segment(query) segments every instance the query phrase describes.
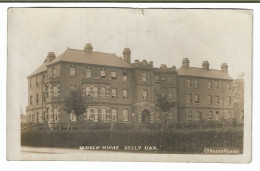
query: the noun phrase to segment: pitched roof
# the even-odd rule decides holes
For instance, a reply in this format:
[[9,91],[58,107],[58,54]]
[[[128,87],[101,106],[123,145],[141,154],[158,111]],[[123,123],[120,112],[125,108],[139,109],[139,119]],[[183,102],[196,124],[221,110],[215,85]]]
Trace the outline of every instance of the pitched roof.
[[178,72],[179,77],[180,76],[189,76],[204,77],[208,78],[225,79],[233,79],[227,74],[229,73],[223,72],[225,71],[211,69],[207,69],[192,67],[187,68],[183,67],[180,67],[177,72]]
[[27,77],[29,77],[42,72],[48,69],[46,68],[48,67],[46,67],[48,63],[46,62],[44,63],[34,71]]
[[131,64],[129,64],[123,61],[123,59],[119,57],[114,54],[105,53],[92,51],[93,52],[88,53],[83,50],[80,50],[67,48],[62,54],[57,57],[51,62],[50,63],[46,62],[44,63],[33,72],[29,75],[29,77],[44,71],[47,69],[47,65],[55,63],[60,61],[73,62],[75,63],[92,64],[100,65],[117,67],[127,68],[131,68]]
[[131,68],[131,64],[129,64],[123,61],[123,59],[113,54],[98,52],[93,51],[88,53],[83,50],[69,49],[68,47],[68,49],[52,61],[50,64],[55,63],[59,61],[73,62],[77,63],[92,64],[108,66],[119,67],[127,68]]

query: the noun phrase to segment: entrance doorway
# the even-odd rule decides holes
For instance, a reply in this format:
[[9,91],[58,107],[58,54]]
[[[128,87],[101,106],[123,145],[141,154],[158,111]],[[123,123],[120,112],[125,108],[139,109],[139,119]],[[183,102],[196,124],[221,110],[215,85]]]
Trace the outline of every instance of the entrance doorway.
[[142,112],[142,119],[141,117],[142,121],[141,119],[142,124],[146,124],[145,125],[150,122],[150,111],[146,109],[145,108]]

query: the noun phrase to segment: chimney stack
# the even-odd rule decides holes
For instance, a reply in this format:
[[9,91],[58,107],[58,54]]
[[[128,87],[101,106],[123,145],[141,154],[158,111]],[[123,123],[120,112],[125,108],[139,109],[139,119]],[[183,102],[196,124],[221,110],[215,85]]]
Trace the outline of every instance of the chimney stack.
[[92,45],[90,44],[92,43],[87,43],[84,48],[84,51],[88,53],[91,53],[93,49]]
[[182,62],[182,66],[185,68],[189,68],[189,59],[188,58],[184,58]]
[[49,63],[53,61],[54,60],[56,56],[54,52],[48,52],[47,59],[48,64]]
[[129,48],[125,48],[123,52],[123,61],[128,63],[131,64],[131,50]]
[[228,67],[227,63],[223,63],[221,66],[221,70],[224,72],[228,73]]
[[207,69],[209,69],[209,63],[206,59],[206,61],[203,61],[202,66],[202,68]]

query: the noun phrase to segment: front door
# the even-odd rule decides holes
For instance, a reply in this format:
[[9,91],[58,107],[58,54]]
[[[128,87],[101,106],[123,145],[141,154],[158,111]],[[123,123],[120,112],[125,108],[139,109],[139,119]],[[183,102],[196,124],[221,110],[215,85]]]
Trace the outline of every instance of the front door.
[[145,125],[149,122],[149,114],[150,114],[149,110],[146,109],[142,111],[142,124],[146,124]]

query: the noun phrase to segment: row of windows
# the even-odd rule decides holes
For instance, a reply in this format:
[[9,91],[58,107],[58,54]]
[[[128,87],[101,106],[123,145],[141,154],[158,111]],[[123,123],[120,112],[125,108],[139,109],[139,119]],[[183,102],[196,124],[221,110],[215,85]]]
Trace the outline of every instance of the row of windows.
[[[39,79],[40,78],[36,77],[35,81],[37,81],[35,83],[37,88],[39,85]],[[29,82],[29,87],[32,88],[32,83],[33,85],[32,80],[33,79],[30,79]]]
[[[197,94],[196,94],[194,99],[194,103],[200,103],[200,96]],[[208,95],[208,104],[212,104],[213,102],[213,97],[212,95]],[[230,106],[232,102],[232,100],[231,96],[228,96],[227,98],[227,102]],[[192,94],[188,94],[188,103],[192,103]],[[220,103],[219,98],[219,96],[215,96],[215,104],[219,104]]]
[[[196,78],[195,77],[194,84],[194,88],[199,88],[199,80]],[[192,88],[192,85],[191,78],[188,78],[187,81],[187,86],[188,88]],[[213,81],[212,80],[208,80],[208,86],[207,84],[208,89],[212,89],[213,83],[212,83]],[[219,81],[217,80],[215,80],[214,83],[216,89],[219,89],[220,88],[219,83]],[[227,82],[227,90],[230,90],[231,88],[231,83],[229,82]]]
[[[87,87],[86,88],[86,96],[97,97],[105,98],[110,96],[110,89],[109,89],[103,86],[99,90],[97,86],[89,86]],[[111,98],[117,98],[117,90],[116,88],[112,88],[111,91]],[[128,91],[127,89],[123,89],[122,93],[123,95],[122,99],[128,99]],[[143,90],[143,93],[142,93],[144,101],[146,99],[148,99],[148,92],[147,90]]]
[[[114,108],[112,109],[111,110],[111,114],[109,109],[105,107],[101,107],[101,111],[100,109],[99,111],[100,107],[91,107],[93,108],[88,108],[85,114],[85,120],[100,121],[110,121],[117,122],[118,120],[118,110]],[[129,120],[129,111],[128,109],[124,109],[123,112],[123,120],[124,122],[128,122]],[[71,120],[74,121],[73,114]]]
[[[187,120],[201,120],[202,118],[202,112],[200,111],[196,111],[195,115],[192,115],[192,111],[191,110],[187,112]],[[208,116],[208,120],[220,120],[220,115],[219,111],[217,111],[214,113],[213,111],[209,111]],[[230,111],[228,111],[228,114],[227,119],[232,119],[233,117],[232,112]]]
[[[91,68],[87,68],[86,71],[86,77],[88,78],[92,77],[92,70]],[[76,68],[74,67],[70,67],[70,74],[71,76],[75,76],[76,74]],[[100,77],[105,78],[106,76],[106,71],[103,67],[100,71]],[[111,78],[113,79],[117,79],[117,74],[116,70],[112,70],[114,71],[111,71]],[[127,79],[127,72],[125,71],[123,71],[123,81],[127,81],[128,77]]]

